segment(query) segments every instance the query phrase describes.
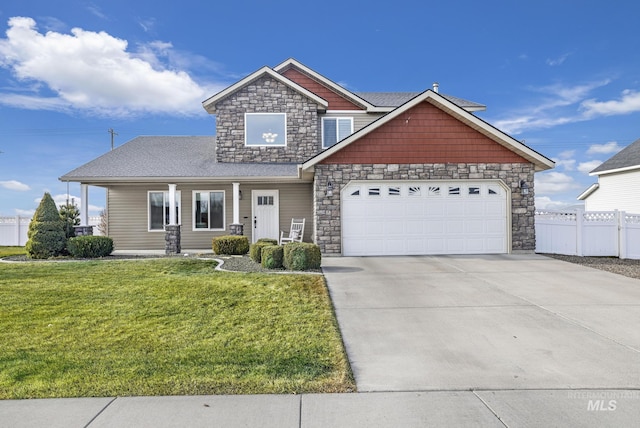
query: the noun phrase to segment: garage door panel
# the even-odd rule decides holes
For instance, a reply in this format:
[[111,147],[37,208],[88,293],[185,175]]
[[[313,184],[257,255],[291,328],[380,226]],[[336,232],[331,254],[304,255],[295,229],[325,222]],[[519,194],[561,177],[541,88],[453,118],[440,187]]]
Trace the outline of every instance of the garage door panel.
[[342,192],[342,223],[343,255],[391,255],[504,253],[508,251],[507,202],[508,193],[497,182],[431,181],[414,182],[400,181],[353,183]]

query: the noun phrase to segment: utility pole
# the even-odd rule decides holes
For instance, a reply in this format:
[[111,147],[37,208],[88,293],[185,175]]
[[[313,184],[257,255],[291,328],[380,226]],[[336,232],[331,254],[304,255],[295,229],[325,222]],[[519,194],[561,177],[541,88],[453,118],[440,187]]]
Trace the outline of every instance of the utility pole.
[[114,128],[110,128],[107,132],[111,134],[111,150],[115,149],[114,148],[114,136],[117,135],[119,135],[112,129]]

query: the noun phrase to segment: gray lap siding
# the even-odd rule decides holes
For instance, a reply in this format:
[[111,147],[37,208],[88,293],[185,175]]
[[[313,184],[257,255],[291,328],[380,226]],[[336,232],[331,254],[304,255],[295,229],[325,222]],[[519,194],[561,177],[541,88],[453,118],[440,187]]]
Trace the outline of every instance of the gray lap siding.
[[[233,221],[233,199],[232,184],[201,183],[203,184],[178,184],[177,190],[181,192],[181,249],[210,249],[213,237],[230,234],[229,226]],[[148,191],[168,191],[167,184],[150,184],[148,185],[134,185],[110,186],[108,192],[108,211],[109,235],[114,241],[115,250],[164,250],[165,240],[163,231],[148,232]],[[312,183],[254,183],[240,185],[243,196],[239,206],[240,222],[244,224],[244,235],[251,239],[252,230],[251,225],[251,191],[255,189],[278,189],[280,202],[279,219],[280,229],[288,231],[292,217],[302,217],[308,219],[303,241],[312,242]],[[193,194],[194,190],[206,191],[211,190],[223,190],[225,194],[225,229],[221,231],[193,231]]]

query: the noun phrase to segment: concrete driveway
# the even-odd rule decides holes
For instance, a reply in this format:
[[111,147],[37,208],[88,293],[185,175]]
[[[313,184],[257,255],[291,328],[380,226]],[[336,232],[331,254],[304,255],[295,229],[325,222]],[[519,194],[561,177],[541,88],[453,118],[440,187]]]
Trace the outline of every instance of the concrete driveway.
[[[494,255],[488,256],[452,256],[340,258],[324,258],[323,267],[359,392],[388,391],[439,391],[486,390],[482,400],[489,406],[503,394],[519,394],[524,403],[536,403],[528,390],[548,390],[547,399],[557,402],[558,396],[571,400],[571,394],[557,390],[633,390],[630,399],[636,412],[640,407],[640,281],[536,255]],[[574,398],[573,405],[597,406],[585,395]],[[607,401],[596,405],[602,407],[608,405]]]

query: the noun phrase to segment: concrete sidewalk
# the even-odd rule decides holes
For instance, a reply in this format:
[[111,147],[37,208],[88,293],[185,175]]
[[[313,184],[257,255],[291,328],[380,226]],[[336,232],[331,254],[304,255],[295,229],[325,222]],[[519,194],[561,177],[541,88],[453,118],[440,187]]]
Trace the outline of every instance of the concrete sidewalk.
[[45,427],[50,428],[104,428],[225,427],[302,428],[331,427],[335,428],[372,427],[550,427],[554,426],[607,427],[637,426],[640,415],[640,391],[551,390],[492,391],[473,391],[388,392],[340,394],[153,397],[97,398],[0,401],[0,426],[15,428]]

